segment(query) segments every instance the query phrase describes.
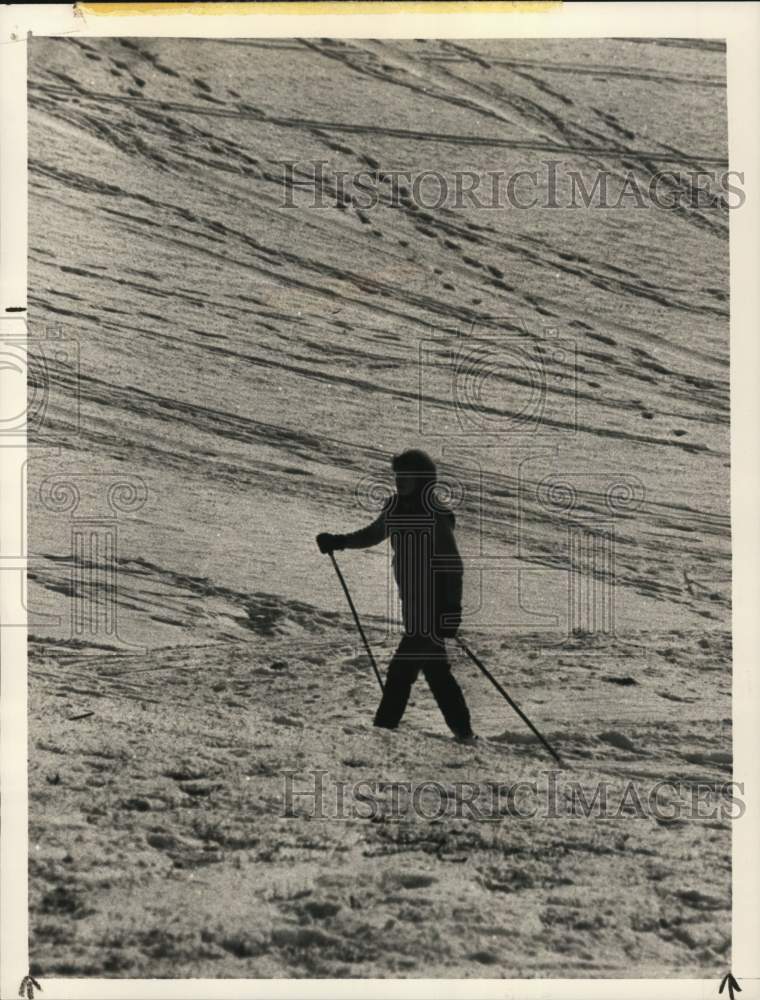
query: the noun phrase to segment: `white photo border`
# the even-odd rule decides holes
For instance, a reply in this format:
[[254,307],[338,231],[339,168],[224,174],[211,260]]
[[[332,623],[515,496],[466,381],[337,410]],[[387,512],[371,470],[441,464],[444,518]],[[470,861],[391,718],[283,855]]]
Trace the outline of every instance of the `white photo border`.
[[[760,3],[621,3],[521,4],[431,3],[403,3],[342,5],[317,3],[286,4],[236,4],[151,4],[123,6],[165,8],[160,13],[96,12],[98,5],[5,5],[0,11],[0,315],[4,334],[26,334],[25,312],[6,311],[26,307],[27,285],[27,42],[30,35],[94,37],[263,37],[524,38],[695,37],[727,41],[729,169],[744,173],[745,204],[730,213],[731,489],[733,564],[733,697],[734,779],[744,785],[745,814],[732,824],[732,966],[744,1000],[760,998],[760,874],[757,846],[760,840],[760,688],[757,677],[760,644],[760,391],[760,128]],[[27,856],[27,726],[26,629],[1,625],[19,607],[19,570],[26,556],[24,493],[26,442],[22,433],[0,447],[0,581],[0,658],[2,673],[0,728],[2,775],[0,998],[16,997],[28,967]],[[122,998],[354,997],[359,988],[364,997],[520,998],[606,1000],[681,1000],[718,996],[716,980],[581,979],[217,980],[44,979],[43,1000]],[[26,411],[26,377],[5,384],[0,417]]]

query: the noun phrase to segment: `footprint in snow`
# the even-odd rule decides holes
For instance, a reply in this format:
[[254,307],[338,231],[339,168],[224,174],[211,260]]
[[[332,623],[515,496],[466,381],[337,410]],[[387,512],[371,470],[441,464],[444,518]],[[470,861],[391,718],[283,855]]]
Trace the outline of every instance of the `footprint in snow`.
[[289,717],[285,715],[278,715],[272,718],[272,722],[276,725],[298,728],[303,728],[303,722]]
[[620,732],[614,731],[610,731],[599,734],[598,738],[602,741],[607,743],[615,747],[629,752],[636,753],[640,752],[630,739]]
[[709,752],[698,752],[683,754],[683,759],[690,763],[697,764],[711,764],[723,768],[733,769],[733,758],[731,753],[716,751]]

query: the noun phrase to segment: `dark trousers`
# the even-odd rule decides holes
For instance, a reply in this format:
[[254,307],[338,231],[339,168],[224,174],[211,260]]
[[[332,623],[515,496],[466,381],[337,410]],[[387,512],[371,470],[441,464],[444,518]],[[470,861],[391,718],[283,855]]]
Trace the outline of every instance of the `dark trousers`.
[[470,715],[461,688],[451,673],[444,642],[427,637],[404,635],[389,665],[382,698],[374,720],[375,726],[392,729],[397,727],[404,713],[412,687],[421,670],[450,729],[456,736],[468,736],[472,734]]

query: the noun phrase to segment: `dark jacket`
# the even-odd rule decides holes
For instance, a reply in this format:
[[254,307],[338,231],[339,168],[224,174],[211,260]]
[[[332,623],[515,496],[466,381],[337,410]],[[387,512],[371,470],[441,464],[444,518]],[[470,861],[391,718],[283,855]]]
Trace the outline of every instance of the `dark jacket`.
[[453,636],[459,627],[462,613],[462,587],[463,567],[454,536],[455,517],[452,511],[439,504],[433,508],[415,496],[409,498],[394,494],[386,503],[376,520],[362,529],[336,538],[336,548],[362,548],[374,546],[389,537],[393,553],[393,571],[401,600],[403,621],[407,634],[431,636],[440,639]]

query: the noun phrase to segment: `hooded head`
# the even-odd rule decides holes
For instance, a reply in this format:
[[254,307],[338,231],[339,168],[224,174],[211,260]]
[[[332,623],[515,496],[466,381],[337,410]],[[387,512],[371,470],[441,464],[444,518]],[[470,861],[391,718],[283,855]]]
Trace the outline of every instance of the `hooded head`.
[[396,480],[397,492],[401,498],[415,498],[430,497],[437,478],[437,470],[434,462],[427,453],[419,449],[408,449],[394,456],[392,460],[392,465]]

